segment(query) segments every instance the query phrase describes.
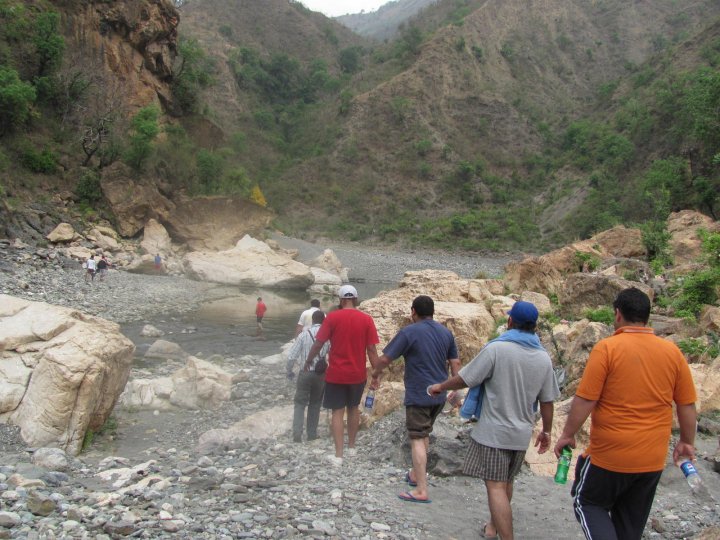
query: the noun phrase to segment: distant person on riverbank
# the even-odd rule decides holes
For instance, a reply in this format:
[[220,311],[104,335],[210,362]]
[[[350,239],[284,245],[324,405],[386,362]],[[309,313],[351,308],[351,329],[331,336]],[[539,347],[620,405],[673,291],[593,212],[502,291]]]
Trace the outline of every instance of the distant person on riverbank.
[[258,333],[261,333],[263,330],[262,322],[264,317],[267,310],[267,306],[263,301],[261,297],[258,297],[256,306],[255,311],[257,326]]
[[586,538],[641,539],[649,515],[657,486],[664,468],[671,432],[674,401],[680,430],[680,437],[674,448],[673,457],[676,464],[685,458],[695,460],[696,392],[688,362],[673,342],[655,336],[653,329],[647,326],[651,307],[650,299],[645,293],[634,287],[621,291],[613,303],[615,334],[596,343],[591,352],[568,414],[566,424],[555,446],[555,452],[558,456],[564,446],[575,447],[575,435],[587,418],[591,416],[590,441],[588,448],[577,460],[575,479],[571,492],[575,514]]
[[473,429],[463,469],[464,474],[481,478],[485,482],[491,519],[483,525],[482,536],[488,538],[499,536],[503,540],[513,540],[513,530],[511,502],[514,478],[520,471],[535,423],[534,405],[539,401],[542,420],[542,432],[538,435],[535,445],[542,454],[550,448],[550,436],[554,411],[553,401],[560,395],[550,357],[535,334],[539,310],[531,303],[518,300],[508,313],[508,331],[488,343],[473,360],[459,371],[458,375],[427,389],[430,394],[437,395],[446,390],[482,385],[483,393],[478,421]]
[[[324,312],[316,309],[311,316],[311,327],[300,333],[288,353],[287,370],[288,378],[292,380],[297,374],[296,392],[294,399],[293,442],[302,442],[303,426],[305,419],[305,410],[307,406],[307,440],[310,441],[318,438],[317,431],[325,383],[325,371],[327,367],[327,355],[330,347],[329,343],[325,343],[307,369],[305,363],[309,352],[316,340],[316,336],[325,318]],[[300,369],[296,374],[295,367],[297,363]]]
[[156,254],[154,258],[154,267],[157,272],[161,271],[162,267],[162,259],[159,253],[156,253]]
[[99,281],[104,281],[107,271],[109,264],[105,255],[103,254],[100,259],[97,263],[97,270],[99,277]]
[[394,360],[403,355],[405,361],[404,376],[405,392],[406,422],[411,448],[413,467],[406,474],[405,478],[408,484],[416,489],[406,491],[398,495],[404,501],[429,503],[426,471],[429,436],[432,431],[435,420],[443,408],[446,398],[445,392],[432,396],[428,395],[427,390],[428,386],[445,381],[448,377],[448,366],[453,377],[457,375],[461,365],[453,334],[445,327],[434,320],[434,301],[428,296],[420,295],[413,300],[411,308],[412,324],[401,329],[385,348],[373,370],[371,388],[378,388],[381,372]]
[[84,266],[86,270],[84,278],[87,284],[88,283],[95,280],[94,279],[96,271],[96,262],[93,254],[87,260]]
[[295,329],[295,337],[297,338],[298,335],[305,330],[309,329],[313,324],[312,317],[314,313],[319,310],[320,306],[320,300],[316,299],[311,299],[311,307],[303,311],[301,314]]
[[333,466],[341,466],[343,462],[344,415],[347,411],[348,457],[356,454],[355,443],[360,421],[359,405],[367,380],[366,362],[368,358],[374,367],[378,360],[376,345],[380,342],[373,318],[358,309],[358,292],[352,285],[345,285],[339,288],[340,308],[328,314],[317,335],[316,340],[308,355],[305,365],[308,370],[327,340],[331,345],[329,356],[329,366],[326,373],[326,385],[323,406],[332,410],[331,429],[335,447],[335,454],[327,457]]

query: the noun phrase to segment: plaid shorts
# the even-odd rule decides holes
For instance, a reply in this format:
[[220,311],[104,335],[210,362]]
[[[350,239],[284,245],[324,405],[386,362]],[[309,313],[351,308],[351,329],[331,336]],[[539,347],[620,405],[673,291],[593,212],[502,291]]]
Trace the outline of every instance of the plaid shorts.
[[518,450],[511,450],[489,447],[470,439],[470,445],[464,461],[463,474],[476,477],[486,480],[501,482],[510,482],[520,472],[526,452]]

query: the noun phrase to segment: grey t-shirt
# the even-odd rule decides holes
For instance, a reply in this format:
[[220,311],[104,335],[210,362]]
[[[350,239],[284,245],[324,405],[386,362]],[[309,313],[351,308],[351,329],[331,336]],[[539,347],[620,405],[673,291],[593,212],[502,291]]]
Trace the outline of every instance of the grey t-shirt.
[[516,343],[499,341],[488,344],[471,362],[460,370],[459,375],[470,388],[486,382],[481,415],[471,434],[472,438],[479,443],[490,447],[514,450],[526,450],[530,441],[535,420],[533,406],[536,401],[547,402],[554,401],[559,395],[559,389],[554,376],[551,359],[545,350],[525,347]]

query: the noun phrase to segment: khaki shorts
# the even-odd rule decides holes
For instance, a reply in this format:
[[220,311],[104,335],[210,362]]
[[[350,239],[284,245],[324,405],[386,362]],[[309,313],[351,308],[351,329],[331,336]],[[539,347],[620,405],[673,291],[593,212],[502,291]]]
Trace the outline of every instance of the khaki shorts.
[[406,424],[408,431],[409,438],[415,439],[428,437],[432,431],[435,420],[443,408],[444,404],[430,406],[406,406]]
[[463,467],[463,474],[480,478],[484,480],[502,482],[511,482],[520,471],[525,457],[525,451],[511,450],[489,447],[470,439],[470,443]]

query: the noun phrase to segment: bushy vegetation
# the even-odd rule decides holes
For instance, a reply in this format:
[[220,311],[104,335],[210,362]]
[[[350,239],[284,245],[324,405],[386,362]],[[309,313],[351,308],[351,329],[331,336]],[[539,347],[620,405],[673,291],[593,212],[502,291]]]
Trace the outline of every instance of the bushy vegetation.
[[698,270],[683,275],[676,278],[670,294],[671,298],[671,304],[676,316],[683,317],[694,320],[704,305],[713,305],[718,300],[720,289],[720,233],[704,233],[701,237],[705,266]]

